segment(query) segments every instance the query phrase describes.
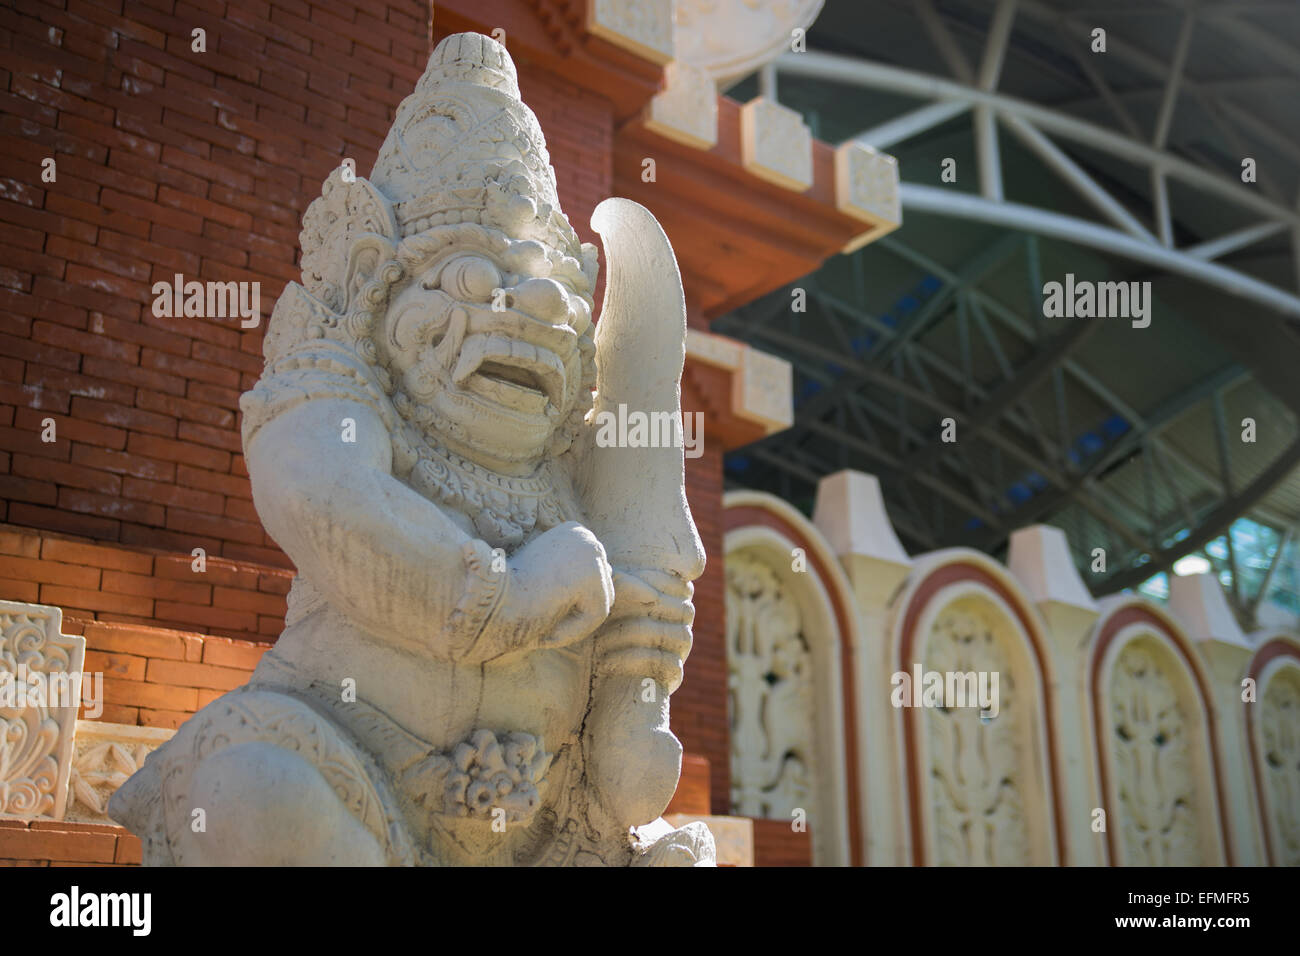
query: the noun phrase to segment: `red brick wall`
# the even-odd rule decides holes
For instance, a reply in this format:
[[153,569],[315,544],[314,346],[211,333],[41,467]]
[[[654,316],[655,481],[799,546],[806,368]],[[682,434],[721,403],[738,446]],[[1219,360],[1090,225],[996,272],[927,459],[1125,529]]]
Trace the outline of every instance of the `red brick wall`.
[[[361,4],[291,0],[146,0],[128,3],[69,0],[0,10],[0,155],[0,521],[132,544],[288,565],[255,518],[241,455],[236,400],[260,372],[262,330],[240,331],[237,321],[153,317],[151,284],[181,271],[187,279],[259,281],[266,316],[286,281],[297,277],[299,218],[331,169],[347,156],[368,171],[399,100],[412,89],[428,54],[425,0]],[[47,415],[57,421],[57,443],[40,442],[40,423]],[[42,183],[40,162],[47,155],[57,159],[57,182]],[[207,52],[191,53],[191,29],[205,28]]]
[[687,752],[705,757],[709,763],[711,813],[724,815],[730,813],[730,756],[725,645],[725,598],[722,562],[722,448],[708,442],[708,426],[706,410],[704,452],[700,458],[688,461],[687,480],[688,501],[708,557],[705,572],[695,583],[694,603],[696,608],[693,648],[686,664],[684,681],[672,700],[672,726]]
[[66,616],[107,622],[149,624],[257,641],[271,641],[282,631],[287,595],[292,578],[292,571],[234,562],[223,558],[208,558],[204,572],[195,572],[191,555],[102,545],[55,534],[0,526],[0,599],[60,606]]
[[[260,281],[263,312],[268,315],[286,280],[296,279],[300,217],[331,169],[347,156],[368,171],[400,99],[411,91],[427,57],[426,6],[418,1],[354,8],[343,2],[140,3],[122,17],[119,4],[71,1],[69,12],[52,3],[0,11],[0,91],[5,112],[0,133],[0,439],[0,520],[113,541],[288,565],[253,512],[239,439],[237,398],[260,373],[262,329],[242,331],[235,321],[153,317],[151,284],[180,272],[188,279]],[[605,101],[544,73],[524,69],[520,85],[548,135],[563,204],[582,237],[591,241],[590,212],[611,191],[612,107]],[[190,29],[207,29],[207,52],[190,52]],[[41,183],[41,158],[57,159],[57,182]],[[40,442],[41,421],[55,419],[58,442]]]
[[679,813],[706,816],[711,814],[709,760],[694,754],[688,753],[683,756],[682,769],[677,788],[669,805],[665,811],[665,815]]
[[765,867],[812,866],[811,831],[794,832],[789,821],[761,819],[754,819],[754,866]]
[[97,718],[89,718],[83,703],[80,717],[122,724],[176,728],[192,714],[226,692],[245,684],[268,645],[144,626],[134,626],[64,618],[64,632],[84,634],[86,645],[85,671],[89,674],[103,673],[103,711]]
[[89,866],[140,865],[142,856],[142,847],[139,839],[122,828],[113,825],[56,821],[28,821],[16,819],[0,819],[0,866]]

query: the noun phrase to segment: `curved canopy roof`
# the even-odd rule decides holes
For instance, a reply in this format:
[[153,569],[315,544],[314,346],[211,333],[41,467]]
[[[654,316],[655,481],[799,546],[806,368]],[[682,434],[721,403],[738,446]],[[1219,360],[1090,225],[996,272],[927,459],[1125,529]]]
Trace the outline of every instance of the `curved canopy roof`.
[[[899,158],[903,227],[855,253],[835,257],[815,274],[713,322],[714,329],[790,359],[795,369],[795,425],[728,457],[730,484],[766,489],[808,506],[819,477],[846,467],[878,474],[895,527],[911,552],[964,543],[997,554],[1015,528],[1042,521],[1066,530],[1085,578],[1098,594],[1141,584],[1190,554],[1205,554],[1220,571],[1244,623],[1254,620],[1258,594],[1289,587],[1290,531],[1300,517],[1300,50],[1300,6],[1290,2],[1128,2],[924,0],[867,4],[830,0],[807,36],[807,53],[784,53],[770,76],[745,80],[731,93],[743,101],[763,89],[803,113],[816,136],[834,143],[856,137]],[[1150,283],[1149,325],[1130,306],[1127,317],[1085,318],[1045,315],[1044,283]],[[1105,571],[1094,571],[1096,547],[1105,549]]]

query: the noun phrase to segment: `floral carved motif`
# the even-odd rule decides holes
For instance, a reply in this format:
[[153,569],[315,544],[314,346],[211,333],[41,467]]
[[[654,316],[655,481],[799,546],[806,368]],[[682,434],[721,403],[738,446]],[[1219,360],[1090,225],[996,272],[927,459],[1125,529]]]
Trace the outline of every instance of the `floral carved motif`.
[[1027,865],[1034,862],[1025,810],[1024,779],[1032,766],[1032,757],[1026,750],[1022,722],[1028,719],[1007,650],[990,619],[983,613],[969,607],[948,609],[936,622],[925,647],[925,671],[944,673],[996,672],[999,676],[999,700],[996,718],[982,719],[980,707],[936,707],[927,709],[928,741],[936,863],[943,865]]
[[1147,866],[1196,865],[1202,862],[1196,823],[1197,797],[1190,764],[1190,743],[1186,716],[1167,663],[1145,641],[1137,640],[1125,647],[1116,659],[1110,680],[1108,705],[1112,716],[1110,741],[1119,805],[1111,825],[1117,827],[1126,864]]
[[142,767],[148,754],[174,734],[171,729],[133,726],[84,720],[78,723],[69,784],[69,801],[65,819],[86,822],[113,822],[107,813],[108,802],[114,792],[133,774]]
[[1300,866],[1300,669],[1290,667],[1276,674],[1266,685],[1260,704],[1260,724],[1264,754],[1264,785],[1268,792],[1269,828],[1275,865]]
[[0,601],[0,815],[63,818],[85,647],[84,637],[62,635],[60,608]]

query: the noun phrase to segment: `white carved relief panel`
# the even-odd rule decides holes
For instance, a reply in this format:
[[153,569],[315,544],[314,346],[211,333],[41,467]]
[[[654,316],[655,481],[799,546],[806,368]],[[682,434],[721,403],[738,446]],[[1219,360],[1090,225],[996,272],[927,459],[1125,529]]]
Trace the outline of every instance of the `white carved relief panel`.
[[769,566],[750,554],[740,552],[727,555],[727,650],[731,739],[732,812],[747,816],[789,819],[793,809],[809,807],[811,783],[816,777],[813,737],[812,656],[798,605]]
[[706,71],[722,85],[758,69],[791,47],[795,29],[806,31],[820,13],[824,0],[675,0],[675,37],[677,57]]
[[1269,812],[1268,829],[1275,865],[1300,866],[1300,667],[1287,666],[1274,674],[1265,685],[1259,705],[1259,731],[1263,750],[1262,785],[1267,794],[1266,804]]
[[173,736],[175,731],[169,728],[144,727],[82,719],[77,725],[69,784],[69,797],[65,819],[80,822],[112,823],[106,811],[109,799],[128,778],[142,767],[147,755]]
[[1026,814],[1026,786],[1037,786],[1029,777],[1038,772],[1028,723],[1037,719],[1036,703],[1027,678],[1017,673],[1009,645],[1008,625],[999,613],[977,599],[964,599],[947,606],[935,620],[925,645],[924,668],[928,673],[998,673],[998,704],[996,717],[981,717],[981,707],[927,707],[925,720],[933,836],[933,862],[942,865],[1030,865],[1042,861],[1033,844],[1035,825]]
[[1129,641],[1116,656],[1109,678],[1105,705],[1110,715],[1108,740],[1114,777],[1115,807],[1108,825],[1114,827],[1126,866],[1185,866],[1205,863],[1198,823],[1201,795],[1196,784],[1193,748],[1205,746],[1192,727],[1186,705],[1175,681],[1182,679],[1171,657],[1150,637]]
[[61,819],[65,809],[85,647],[84,637],[61,634],[62,611],[57,607],[0,601],[0,815]]

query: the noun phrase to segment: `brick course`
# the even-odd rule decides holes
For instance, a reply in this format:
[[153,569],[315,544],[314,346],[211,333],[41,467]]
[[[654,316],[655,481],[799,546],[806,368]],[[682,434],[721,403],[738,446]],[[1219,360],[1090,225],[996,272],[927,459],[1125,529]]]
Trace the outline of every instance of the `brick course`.
[[[97,719],[108,722],[177,728],[185,719],[223,693],[246,684],[256,664],[270,645],[146,626],[103,622],[74,618],[65,619],[64,631],[83,635],[87,643],[85,671],[103,674],[103,711]],[[92,720],[83,704],[80,717]]]
[[139,839],[120,826],[101,824],[0,818],[0,866],[91,866],[140,865],[142,857],[142,847]]
[[0,526],[0,599],[59,605],[68,617],[94,621],[145,624],[255,641],[273,640],[282,629],[292,571],[209,556],[204,572],[193,571],[193,557],[154,550],[110,546],[12,526]]

